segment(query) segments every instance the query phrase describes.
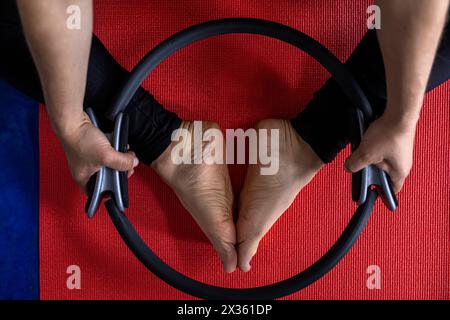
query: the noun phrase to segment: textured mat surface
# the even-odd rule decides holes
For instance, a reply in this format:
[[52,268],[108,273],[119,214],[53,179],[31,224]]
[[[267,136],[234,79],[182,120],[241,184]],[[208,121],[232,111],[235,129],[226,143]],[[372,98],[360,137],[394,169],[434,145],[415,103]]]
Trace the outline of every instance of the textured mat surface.
[[[418,131],[414,170],[399,198],[401,205],[394,215],[379,204],[361,238],[346,258],[329,274],[305,290],[289,297],[299,299],[432,299],[449,297],[449,147],[450,140],[449,115],[450,87],[448,83],[428,94]],[[350,199],[350,176],[343,171],[343,161],[346,151],[333,163],[320,172],[264,239],[249,274],[235,273],[229,276],[223,273],[218,259],[199,229],[168,187],[148,168],[140,167],[130,183],[131,205],[129,216],[145,239],[166,262],[190,276],[212,284],[239,287],[266,284],[288,277],[303,269],[323,254],[335,240],[353,213],[354,207]],[[312,58],[276,41],[253,36],[235,35],[206,40],[183,50],[161,65],[144,85],[167,107],[187,119],[209,119],[217,121],[224,128],[250,127],[258,119],[272,117],[289,118],[303,108],[313,94],[329,76]],[[62,150],[50,128],[45,113],[41,113],[41,162],[40,217],[41,299],[107,298],[112,299],[167,299],[190,298],[157,279],[138,262],[121,241],[103,208],[91,222],[86,219],[83,210],[85,198],[71,180]],[[96,1],[95,31],[117,60],[129,69],[152,47],[173,33],[193,24],[216,18],[236,16],[262,18],[284,23],[305,32],[320,41],[342,60],[347,58],[365,31],[367,1],[197,1]],[[66,285],[68,265],[78,265],[81,269],[81,290],[67,290]],[[371,264],[381,267],[381,290],[369,290],[366,285],[367,269]],[[245,166],[230,166],[234,189],[239,192]]]

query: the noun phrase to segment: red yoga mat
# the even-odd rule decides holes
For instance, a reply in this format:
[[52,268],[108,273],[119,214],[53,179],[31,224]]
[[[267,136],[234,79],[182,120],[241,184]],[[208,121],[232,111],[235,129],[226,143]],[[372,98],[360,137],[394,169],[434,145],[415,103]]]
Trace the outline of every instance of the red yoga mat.
[[[399,197],[400,206],[397,212],[391,214],[379,202],[368,225],[355,246],[340,264],[323,278],[304,290],[288,297],[294,299],[449,299],[449,264],[450,204],[449,183],[450,107],[450,86],[448,82],[427,95],[419,126],[412,173]],[[334,242],[350,218],[355,208],[350,195],[350,177],[343,169],[343,161],[348,153],[346,149],[332,164],[323,169],[301,193],[292,206],[273,227],[262,242],[250,273],[225,274],[218,259],[206,238],[172,192],[151,169],[141,165],[130,181],[130,208],[127,214],[151,248],[174,268],[196,279],[212,284],[231,287],[245,287],[272,283],[293,275],[317,260]],[[203,41],[182,50],[160,65],[144,84],[167,108],[176,112],[184,119],[216,120],[223,128],[248,128],[259,119],[292,117],[301,110],[329,76],[319,64],[305,54],[278,41],[251,35],[229,35]],[[144,268],[122,242],[103,207],[91,221],[84,214],[85,197],[71,179],[62,149],[51,129],[45,112],[41,108],[40,121],[40,282],[42,299],[184,299],[190,297],[168,286]],[[172,34],[191,25],[213,19],[229,17],[256,17],[283,23],[309,34],[327,47],[344,62],[366,30],[366,10],[371,1],[253,1],[249,0],[135,1],[116,1],[95,1],[95,32],[118,61],[130,70],[147,51]],[[75,264],[81,269],[81,289],[67,289],[67,268]],[[369,289],[366,283],[369,276],[367,270],[370,265],[380,266],[381,289]],[[242,165],[229,165],[234,189],[238,194],[246,168]]]

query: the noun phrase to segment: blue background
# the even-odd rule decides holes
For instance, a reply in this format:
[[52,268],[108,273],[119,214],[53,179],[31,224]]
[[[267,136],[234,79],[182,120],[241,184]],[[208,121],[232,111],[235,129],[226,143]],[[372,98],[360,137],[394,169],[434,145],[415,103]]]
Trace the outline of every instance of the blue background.
[[39,185],[38,108],[38,104],[15,89],[0,78],[0,203],[0,299],[39,299],[39,264],[38,235]]

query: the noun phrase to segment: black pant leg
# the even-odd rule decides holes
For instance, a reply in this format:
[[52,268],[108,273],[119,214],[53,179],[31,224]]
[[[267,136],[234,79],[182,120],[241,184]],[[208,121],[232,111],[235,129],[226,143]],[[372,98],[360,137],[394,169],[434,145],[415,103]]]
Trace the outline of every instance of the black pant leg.
[[[347,111],[351,103],[340,89],[336,81],[331,78],[325,84],[314,96],[305,109],[293,119],[291,119],[291,123],[300,136],[308,143],[325,164],[331,162],[342,149],[349,143],[350,133],[347,125],[351,120]],[[387,99],[384,64],[375,29],[367,32],[345,64],[348,69],[359,83],[367,96],[376,116],[379,117],[384,111]],[[446,26],[436,57],[427,87],[427,92],[450,79],[450,25]]]
[[[43,93],[38,74],[24,37],[15,1],[11,0],[1,0],[0,5],[0,76],[25,94],[39,102],[44,103]],[[142,162],[148,164],[154,161],[169,145],[172,132],[180,126],[181,120],[177,115],[165,109],[144,89],[140,88],[134,96],[126,109],[130,119],[130,145]],[[128,72],[116,62],[97,37],[93,35],[89,60],[84,106],[93,108],[96,113],[101,119],[102,124],[106,127],[111,125],[101,117],[110,104],[113,97],[118,91],[128,76]]]
[[[147,91],[140,87],[131,100],[125,111],[129,117],[130,121],[130,131],[129,142],[132,149],[143,163],[149,164],[159,157],[171,142],[171,138],[172,132],[180,126],[181,120],[176,114],[167,110],[151,95]],[[94,109],[99,116],[103,115],[110,106],[112,100],[127,79],[129,74],[110,54],[98,38],[93,34],[87,79],[87,84],[84,103],[85,107],[90,107]],[[108,127],[108,121],[105,119],[100,119],[104,126]]]

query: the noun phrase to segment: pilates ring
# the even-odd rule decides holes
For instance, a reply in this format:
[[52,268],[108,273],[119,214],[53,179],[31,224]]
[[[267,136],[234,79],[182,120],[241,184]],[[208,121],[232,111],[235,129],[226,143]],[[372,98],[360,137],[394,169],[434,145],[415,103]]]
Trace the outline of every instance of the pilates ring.
[[[128,205],[127,174],[104,167],[91,178],[89,185],[89,198],[86,204],[86,212],[89,218],[93,216],[105,196],[109,197],[105,205],[112,221],[123,240],[136,257],[153,273],[168,284],[175,288],[198,298],[226,300],[230,299],[263,300],[280,298],[301,290],[318,280],[336,266],[351,248],[363,230],[369,218],[379,195],[389,210],[394,211],[398,203],[388,175],[383,171],[372,165],[352,175],[352,198],[359,206],[341,235],[333,246],[316,262],[300,273],[277,283],[253,288],[224,288],[203,283],[183,275],[164,262],[146,245],[124,213]],[[173,35],[155,47],[138,63],[114,100],[107,114],[107,118],[114,122],[114,132],[106,134],[114,148],[121,152],[126,152],[128,143],[128,119],[124,110],[144,79],[164,60],[177,51],[197,41],[224,34],[256,34],[277,39],[304,51],[317,61],[330,72],[352,104],[345,112],[350,112],[353,118],[351,143],[353,151],[359,144],[365,129],[373,118],[372,109],[363,91],[344,65],[329,51],[317,41],[305,34],[282,24],[264,20],[248,18],[228,18],[195,25]],[[91,108],[86,110],[94,125],[98,126],[98,122]]]

